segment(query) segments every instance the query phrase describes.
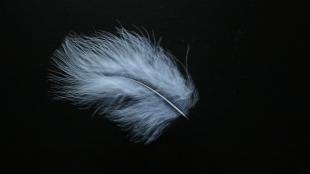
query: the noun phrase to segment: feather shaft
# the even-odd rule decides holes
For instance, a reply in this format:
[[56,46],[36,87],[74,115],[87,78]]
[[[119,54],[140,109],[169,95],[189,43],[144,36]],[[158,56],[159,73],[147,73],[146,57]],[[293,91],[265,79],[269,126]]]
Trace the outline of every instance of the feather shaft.
[[186,113],[184,113],[174,104],[164,96],[160,93],[151,87],[142,82],[138,81],[134,79],[131,79],[145,87],[153,92],[161,98],[166,102],[174,109],[180,114],[187,119],[190,119],[184,114]]
[[149,85],[147,85],[147,84],[143,82],[133,78],[120,75],[117,75],[105,74],[105,76],[117,76],[125,78],[132,80],[137,83],[141,85],[154,93],[159,97],[162,99],[180,114],[185,118],[189,120],[189,119],[183,111],[179,108],[172,102],[168,99],[162,94],[158,91]]

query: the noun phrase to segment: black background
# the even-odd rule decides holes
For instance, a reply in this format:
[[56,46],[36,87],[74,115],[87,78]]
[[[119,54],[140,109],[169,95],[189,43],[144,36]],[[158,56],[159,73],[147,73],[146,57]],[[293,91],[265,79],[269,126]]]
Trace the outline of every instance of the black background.
[[[1,123],[2,169],[10,172],[27,171],[38,173],[202,173],[309,173],[309,165],[305,159],[308,155],[305,149],[309,148],[308,118],[304,117],[304,86],[309,78],[304,78],[305,68],[296,58],[306,57],[301,50],[305,47],[300,39],[305,39],[305,12],[301,6],[296,5],[250,0],[203,0],[199,1],[185,0],[153,0],[149,1],[139,0],[89,0],[85,1],[69,0],[51,0],[7,1],[0,1],[1,9],[2,50],[1,55],[1,93],[2,106]],[[187,43],[192,48],[189,57],[189,68],[200,94],[200,100],[196,107],[191,110],[190,120],[181,120],[170,129],[157,141],[149,145],[135,144],[128,141],[125,133],[106,120],[91,120],[92,110],[80,110],[66,103],[52,101],[47,92],[49,85],[46,79],[48,63],[53,52],[60,44],[65,36],[72,31],[80,33],[89,34],[97,30],[103,30],[115,33],[115,27],[120,24],[129,29],[143,26],[149,31],[154,31],[157,38],[162,37],[162,46],[167,49],[184,62]]]

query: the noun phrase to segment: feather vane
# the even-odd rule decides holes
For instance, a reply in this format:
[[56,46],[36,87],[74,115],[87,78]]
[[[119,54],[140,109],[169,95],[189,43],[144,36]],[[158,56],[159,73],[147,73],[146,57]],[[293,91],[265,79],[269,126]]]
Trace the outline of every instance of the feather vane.
[[175,120],[181,116],[187,118],[187,114],[190,108],[193,107],[198,100],[198,94],[186,68],[186,77],[179,70],[175,58],[156,43],[152,43],[149,38],[137,33],[128,31],[123,28],[118,28],[118,36],[105,32],[99,32],[94,36],[72,35],[65,38],[61,48],[57,49],[52,59],[52,67],[50,70],[49,78],[53,83],[52,92],[56,94],[57,99],[69,101],[78,106],[87,108],[92,107],[96,108],[96,114],[100,116],[104,116],[114,122],[120,127],[128,131],[132,141],[137,142],[149,143],[157,139],[168,126]]

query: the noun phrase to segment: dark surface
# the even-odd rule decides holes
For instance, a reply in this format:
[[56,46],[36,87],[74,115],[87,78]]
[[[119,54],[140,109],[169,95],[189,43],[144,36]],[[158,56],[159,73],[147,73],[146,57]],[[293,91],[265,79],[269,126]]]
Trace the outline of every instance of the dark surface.
[[[304,70],[301,62],[296,66],[291,64],[297,62],[297,57],[303,57],[303,43],[296,40],[306,38],[302,33],[305,28],[297,29],[297,25],[304,25],[307,20],[303,20],[304,12],[300,6],[295,14],[292,3],[288,8],[282,4],[272,4],[254,0],[242,1],[206,0],[196,1],[188,0],[168,1],[116,0],[110,1],[98,0],[78,1],[74,0],[28,1],[7,1],[0,1],[1,9],[2,48],[1,57],[2,104],[1,125],[1,158],[5,161],[0,163],[10,172],[30,170],[34,173],[127,173],[133,172],[150,173],[278,173],[309,173],[309,164],[304,158],[309,156],[306,150],[310,144],[307,128],[309,119],[302,116],[305,109],[303,88],[309,78],[303,78]],[[48,84],[46,78],[48,63],[53,52],[69,32],[91,33],[97,30],[103,30],[115,33],[114,27],[120,24],[130,29],[134,29],[133,25],[145,27],[149,31],[154,30],[156,37],[162,36],[162,45],[182,61],[184,61],[187,43],[191,46],[189,61],[190,71],[200,93],[200,100],[196,107],[192,109],[189,121],[181,120],[170,129],[157,141],[147,146],[130,143],[123,132],[106,120],[91,120],[92,110],[80,110],[66,103],[52,101],[48,94]]]

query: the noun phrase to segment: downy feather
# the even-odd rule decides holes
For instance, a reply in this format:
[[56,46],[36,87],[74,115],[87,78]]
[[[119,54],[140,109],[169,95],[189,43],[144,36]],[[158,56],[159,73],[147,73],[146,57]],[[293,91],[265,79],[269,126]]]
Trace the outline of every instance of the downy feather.
[[61,47],[55,51],[52,61],[52,66],[50,69],[49,79],[53,82],[52,92],[56,94],[56,98],[72,102],[75,105],[88,108],[94,106],[96,115],[105,117],[111,120],[123,129],[127,130],[132,141],[137,142],[149,143],[157,139],[168,126],[174,120],[181,116],[187,118],[187,114],[190,108],[194,106],[198,99],[198,94],[185,66],[186,76],[183,76],[177,66],[175,58],[156,43],[152,43],[150,39],[141,34],[127,31],[123,28],[118,28],[118,35],[114,35],[106,32],[99,32],[94,36],[87,36],[74,34],[66,37]]

